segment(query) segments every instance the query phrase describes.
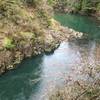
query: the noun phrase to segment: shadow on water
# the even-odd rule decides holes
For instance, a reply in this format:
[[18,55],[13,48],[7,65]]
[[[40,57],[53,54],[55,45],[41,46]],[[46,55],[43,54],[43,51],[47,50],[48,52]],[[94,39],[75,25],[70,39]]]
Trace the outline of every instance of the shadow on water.
[[21,68],[17,68],[17,69],[7,73],[1,77],[0,78],[0,100],[28,100],[31,94],[38,91],[37,87],[38,88],[39,86],[38,85],[40,84],[40,80],[36,80],[38,81],[35,83],[30,80],[32,80],[40,78],[40,75],[42,70],[41,69],[41,65],[40,67],[42,60],[42,55],[40,56],[38,56],[34,58],[27,59],[24,61],[18,66]]

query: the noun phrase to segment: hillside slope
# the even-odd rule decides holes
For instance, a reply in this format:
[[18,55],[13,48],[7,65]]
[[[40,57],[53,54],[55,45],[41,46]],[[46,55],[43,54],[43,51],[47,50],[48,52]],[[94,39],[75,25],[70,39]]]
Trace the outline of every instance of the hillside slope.
[[[24,58],[29,57],[33,55],[37,55],[42,53],[43,52],[49,52],[55,49],[60,43],[63,40],[73,36],[76,36],[75,31],[74,31],[71,29],[66,28],[62,27],[59,23],[52,18],[53,12],[51,7],[49,6],[48,5],[46,0],[0,0],[0,74],[1,74],[11,69],[15,68],[15,65],[21,62]],[[65,33],[67,34],[64,34]]]
[[48,0],[50,4],[54,7],[55,11],[58,11],[70,13],[78,13],[86,15],[91,15],[97,17],[99,20],[100,18],[100,0]]

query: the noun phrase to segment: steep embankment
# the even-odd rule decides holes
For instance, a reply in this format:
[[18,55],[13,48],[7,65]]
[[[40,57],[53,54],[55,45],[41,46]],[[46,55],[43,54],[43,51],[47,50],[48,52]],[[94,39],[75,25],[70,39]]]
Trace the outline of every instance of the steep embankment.
[[[67,39],[71,36],[71,37],[75,36],[77,37],[79,33],[74,31],[71,29],[65,28],[61,26],[60,25],[57,21],[54,20],[50,14],[52,15],[52,8],[50,8],[47,4],[46,0],[0,0],[0,74],[1,74],[9,70],[14,68],[16,64],[20,63],[24,58],[29,57],[33,55],[37,55],[42,53],[43,52],[49,52],[57,47],[62,40]],[[64,34],[65,33],[67,34]]]
[[69,13],[79,13],[83,15],[91,15],[97,17],[100,21],[100,0],[56,0],[58,1],[54,0],[48,0],[50,4],[54,7],[55,11]]

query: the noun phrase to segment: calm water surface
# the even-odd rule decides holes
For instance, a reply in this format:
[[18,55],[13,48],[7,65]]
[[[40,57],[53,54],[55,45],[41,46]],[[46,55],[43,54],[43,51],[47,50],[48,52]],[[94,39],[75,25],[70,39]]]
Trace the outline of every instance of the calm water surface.
[[76,15],[66,14],[57,14],[53,17],[56,17],[54,18],[61,22],[62,25],[65,26],[69,26],[67,27],[72,28],[76,30],[77,31],[84,32],[82,33],[87,33],[89,37],[89,39],[93,39],[97,40],[98,39],[99,41],[100,37],[100,21],[98,21],[94,20],[91,16],[91,18],[87,16],[84,16],[84,17],[80,15]]
[[[47,98],[44,98],[46,94],[57,86],[64,82],[65,80],[64,76],[67,75],[69,75],[70,71],[71,73],[74,67],[76,67],[85,66],[83,65],[87,64],[95,66],[96,64],[100,65],[100,44],[95,40],[99,40],[100,33],[100,29],[99,24],[88,17],[84,17],[77,15],[71,15],[61,14],[57,14],[55,17],[56,19],[60,21],[62,25],[67,26],[79,31],[83,32],[88,33],[90,38],[89,38],[86,40],[79,40],[72,42],[65,42],[61,43],[60,47],[54,51],[55,52],[48,55],[45,54],[28,59],[24,60],[20,65],[17,66],[21,67],[16,69],[16,70],[11,71],[0,77],[0,100],[47,100]],[[89,35],[91,34],[92,36]]]

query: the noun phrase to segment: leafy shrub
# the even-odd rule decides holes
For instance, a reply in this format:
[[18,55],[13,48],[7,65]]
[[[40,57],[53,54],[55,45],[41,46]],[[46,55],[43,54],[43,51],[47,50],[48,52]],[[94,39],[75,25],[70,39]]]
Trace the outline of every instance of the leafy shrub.
[[17,7],[21,5],[21,4],[19,0],[10,0],[12,1],[8,0],[1,0],[0,3],[0,14],[3,16],[9,16],[11,13],[12,15],[17,12],[14,10],[13,9],[19,8]]
[[82,5],[82,11],[83,11],[87,13],[89,13],[90,9],[91,11],[92,5],[92,4],[90,0],[83,0]]
[[44,0],[23,0],[28,6],[35,7],[39,6],[39,4]]
[[28,39],[32,39],[30,38],[34,39],[35,38],[35,34],[31,32],[20,32],[20,34],[23,38]]
[[3,41],[3,44],[4,48],[9,49],[11,49],[15,47],[14,43],[13,45],[13,40],[11,38],[5,37]]
[[97,6],[97,10],[100,11],[100,3],[98,3]]
[[77,11],[81,10],[81,5],[78,1],[77,3],[73,3],[75,4],[73,5]]

